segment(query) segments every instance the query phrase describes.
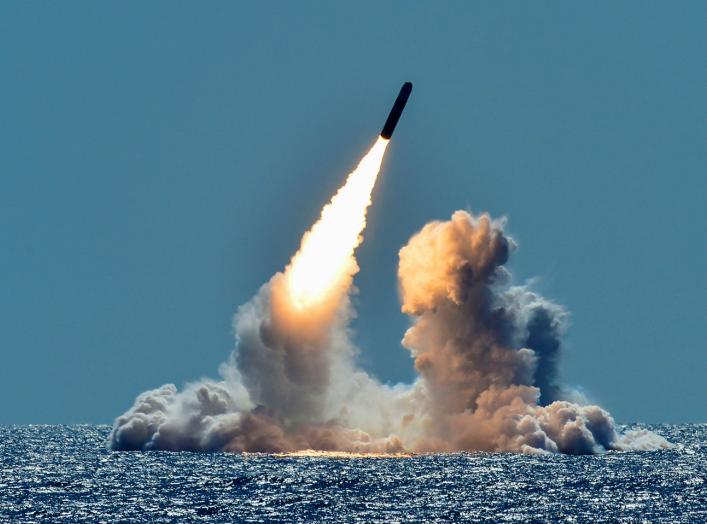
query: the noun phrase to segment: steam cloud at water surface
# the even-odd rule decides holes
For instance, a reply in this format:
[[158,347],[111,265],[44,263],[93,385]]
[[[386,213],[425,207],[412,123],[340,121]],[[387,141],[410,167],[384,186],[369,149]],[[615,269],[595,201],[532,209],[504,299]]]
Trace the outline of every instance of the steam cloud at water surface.
[[[116,419],[108,444],[113,450],[160,450],[289,452],[307,449],[364,453],[484,451],[593,453],[609,450],[654,449],[670,445],[661,437],[648,431],[619,432],[611,416],[600,407],[577,402],[577,394],[561,385],[557,369],[567,317],[565,310],[523,286],[512,286],[505,264],[515,246],[501,221],[457,210],[449,220],[428,223],[401,249],[398,273],[403,312],[410,315],[412,324],[403,337],[403,345],[411,352],[418,378],[410,385],[385,386],[355,365],[357,351],[350,339],[349,324],[353,311],[349,298],[357,266],[353,253],[365,224],[365,214],[387,142],[380,139],[321,214],[322,218],[303,239],[302,247],[284,273],[276,273],[235,315],[236,350],[220,368],[220,380],[199,380],[180,391],[171,384],[141,394],[127,412]],[[310,273],[315,280],[322,272],[296,266],[300,260],[314,260],[310,250],[330,244],[321,235],[342,233],[350,238],[335,257],[336,271],[324,272],[330,282],[293,282],[293,275]],[[316,289],[316,293],[293,301],[293,289]],[[354,224],[338,225],[352,215]]]

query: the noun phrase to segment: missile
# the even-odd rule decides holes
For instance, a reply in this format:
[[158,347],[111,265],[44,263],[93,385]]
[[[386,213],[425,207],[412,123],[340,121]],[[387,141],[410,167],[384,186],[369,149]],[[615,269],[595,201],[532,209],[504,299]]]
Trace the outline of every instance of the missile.
[[381,132],[380,136],[385,139],[390,139],[392,135],[412,90],[412,82],[405,82],[402,87],[395,101],[387,119]]

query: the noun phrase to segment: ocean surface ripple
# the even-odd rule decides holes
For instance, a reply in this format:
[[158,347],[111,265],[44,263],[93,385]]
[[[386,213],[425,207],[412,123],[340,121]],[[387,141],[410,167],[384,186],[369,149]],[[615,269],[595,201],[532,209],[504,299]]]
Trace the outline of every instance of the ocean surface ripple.
[[345,458],[173,452],[109,452],[105,444],[109,426],[0,426],[0,522],[464,522],[540,522],[547,521],[596,522],[707,522],[707,424],[645,426],[676,444],[672,449],[650,452],[613,452],[596,456],[534,455],[474,453],[387,458]]

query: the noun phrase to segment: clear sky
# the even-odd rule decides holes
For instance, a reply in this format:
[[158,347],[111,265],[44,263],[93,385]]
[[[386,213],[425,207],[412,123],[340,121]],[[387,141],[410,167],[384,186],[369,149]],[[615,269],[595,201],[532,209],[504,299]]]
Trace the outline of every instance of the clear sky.
[[510,267],[518,284],[537,276],[536,289],[570,309],[573,318],[562,373],[622,421],[706,422],[707,342],[707,2],[372,2],[46,3],[8,1],[0,7],[0,423],[112,422],[144,389],[213,375],[232,349],[231,315],[275,272],[282,269],[322,207],[375,138],[403,81],[413,81],[414,90],[387,154],[359,255],[357,340],[363,364],[385,382],[408,381],[413,375],[409,353],[399,345],[408,321],[399,311],[396,280],[397,252],[410,236],[430,219],[447,219],[457,208],[508,216],[508,229],[519,244]]

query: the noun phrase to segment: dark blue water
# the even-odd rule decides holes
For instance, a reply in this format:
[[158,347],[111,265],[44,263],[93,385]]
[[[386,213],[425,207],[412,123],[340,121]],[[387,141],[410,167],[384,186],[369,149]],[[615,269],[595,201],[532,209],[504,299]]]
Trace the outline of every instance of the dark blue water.
[[539,456],[485,453],[421,456],[410,458],[326,458],[154,452],[108,452],[103,444],[109,430],[108,426],[0,426],[0,522],[282,522],[407,522],[452,521],[491,522],[567,521],[580,522],[707,522],[707,425],[703,425],[657,426],[652,428],[677,445],[672,449],[653,452],[614,452],[599,456]]

